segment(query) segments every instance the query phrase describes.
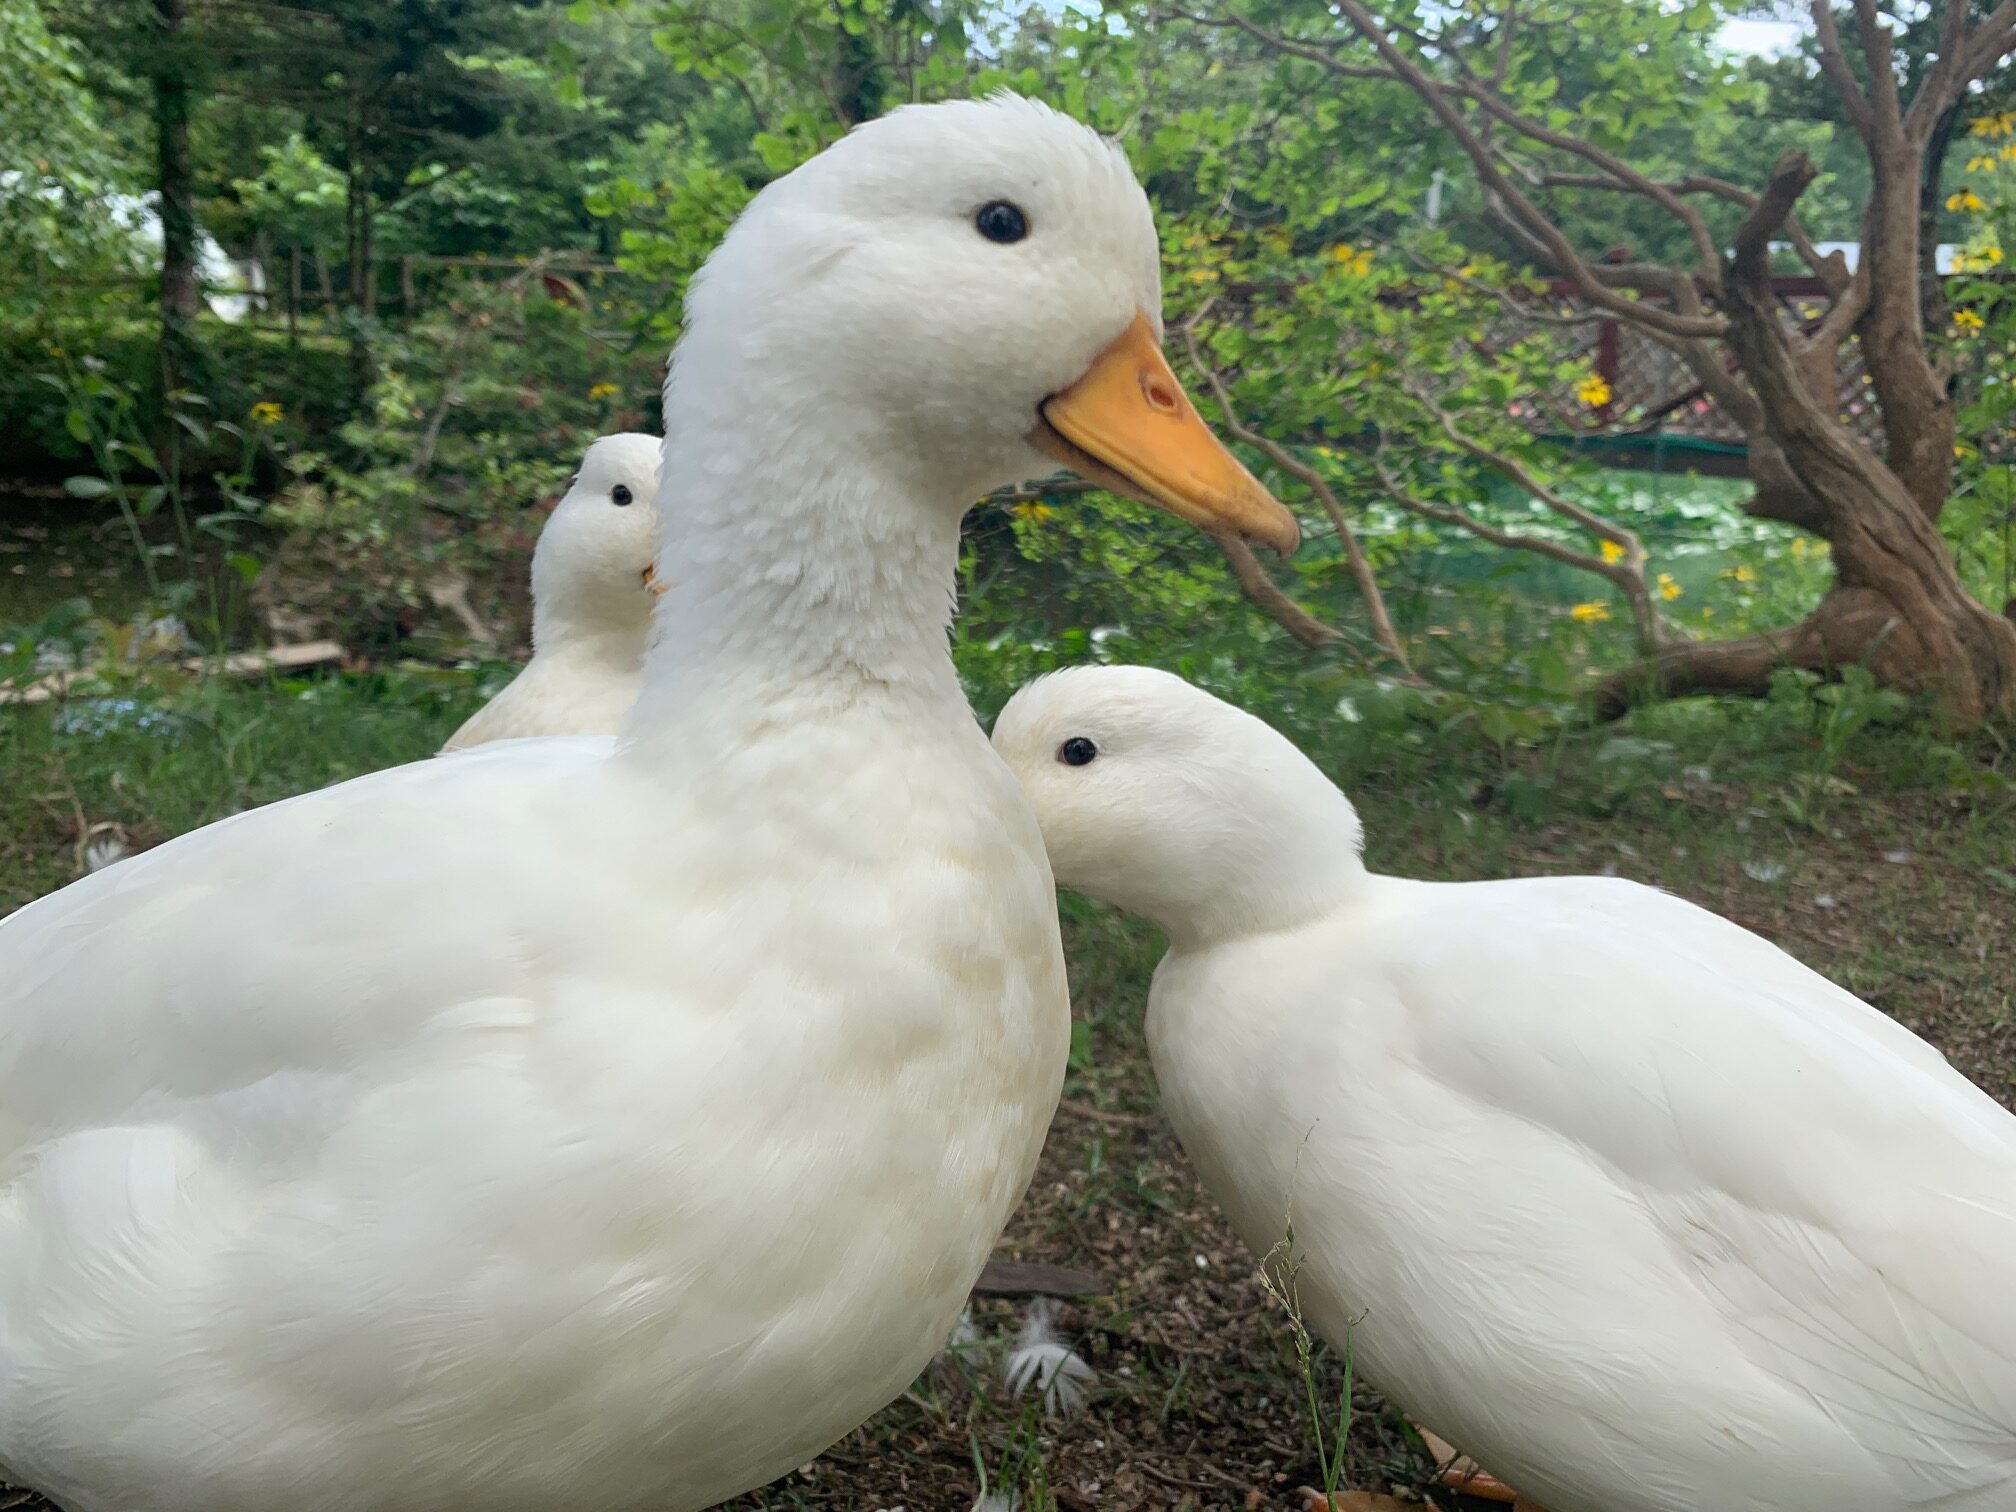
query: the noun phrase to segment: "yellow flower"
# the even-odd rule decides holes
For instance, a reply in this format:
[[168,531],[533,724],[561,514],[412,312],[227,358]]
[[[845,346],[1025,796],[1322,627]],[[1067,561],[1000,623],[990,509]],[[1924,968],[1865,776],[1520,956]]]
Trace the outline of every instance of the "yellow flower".
[[1954,326],[1961,331],[1970,333],[1982,329],[1985,323],[1982,316],[1972,310],[1963,309],[1953,312],[1952,319]]
[[1803,536],[1794,537],[1790,547],[1791,553],[1795,558],[1802,557],[1806,554],[1809,548],[1807,538]]
[[1959,460],[1968,460],[1978,455],[1975,449],[1967,445],[1956,443],[1953,448],[1954,457]]
[[1970,189],[1965,189],[1948,196],[1945,204],[1948,211],[1961,211],[1968,212],[1985,210],[1985,202]]
[[1989,266],[1999,265],[2003,260],[2004,255],[2003,250],[1999,245],[1990,244],[1982,247],[1976,255]]
[[1219,275],[1215,270],[1204,268],[1199,268],[1189,271],[1186,275],[1187,279],[1194,283],[1206,283],[1218,281]]
[[2016,135],[2016,111],[2003,111],[1974,119],[1969,126],[1970,133],[1975,136],[1988,137]]
[[1337,244],[1330,249],[1330,255],[1344,270],[1356,276],[1365,276],[1371,271],[1373,256],[1369,250],[1356,249],[1347,244]]
[[272,401],[260,401],[251,406],[248,417],[254,422],[261,425],[273,425],[281,421],[284,415],[284,409],[279,403]]
[[2016,162],[2016,142],[2010,142],[1999,149],[1997,155],[1999,161]]
[[1670,602],[1683,596],[1685,590],[1678,584],[1670,574],[1662,572],[1657,577],[1657,591],[1662,599]]
[[616,395],[620,392],[619,385],[612,382],[604,381],[594,384],[588,391],[588,400],[597,401]]
[[1731,580],[1741,584],[1755,583],[1759,576],[1756,569],[1747,564],[1740,564],[1732,568],[1724,570],[1720,575],[1724,580]]
[[1983,153],[1970,157],[1965,166],[1965,170],[1969,172],[1989,171],[1993,169],[1995,161],[1993,155]]
[[1049,506],[1039,502],[1021,502],[1012,506],[1013,511],[1018,518],[1026,522],[1039,523],[1052,517],[1056,511]]
[[1603,602],[1591,601],[1573,605],[1569,612],[1572,619],[1580,623],[1592,623],[1608,621],[1611,617],[1609,609]]
[[1599,550],[1603,561],[1607,564],[1614,564],[1622,560],[1625,555],[1625,549],[1616,542],[1606,539],[1600,542]]
[[1610,403],[1612,396],[1612,389],[1606,380],[1599,375],[1591,375],[1576,386],[1575,393],[1579,400],[1587,406],[1593,408],[1600,408]]

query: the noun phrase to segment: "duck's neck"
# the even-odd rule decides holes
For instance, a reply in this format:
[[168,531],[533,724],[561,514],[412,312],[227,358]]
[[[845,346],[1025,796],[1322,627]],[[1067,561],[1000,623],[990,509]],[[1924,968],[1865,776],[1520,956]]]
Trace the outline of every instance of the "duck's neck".
[[645,649],[650,620],[641,616],[623,617],[580,612],[566,605],[539,604],[535,608],[532,630],[533,655],[542,662],[635,671]]
[[699,720],[771,719],[872,700],[970,716],[949,658],[947,642],[959,550],[957,507],[896,466],[884,465],[874,448],[829,435],[810,446],[811,428],[782,419],[765,434],[749,434],[715,406],[716,414],[679,425],[667,450],[663,564],[674,585],[659,603],[632,734],[643,740]]
[[1213,860],[1222,864],[1205,896],[1190,892],[1144,913],[1161,924],[1175,949],[1194,950],[1251,936],[1287,932],[1335,914],[1364,896],[1371,875],[1361,861],[1357,820],[1347,807],[1341,812],[1307,812],[1299,817],[1297,827],[1272,844],[1241,846],[1235,838]]

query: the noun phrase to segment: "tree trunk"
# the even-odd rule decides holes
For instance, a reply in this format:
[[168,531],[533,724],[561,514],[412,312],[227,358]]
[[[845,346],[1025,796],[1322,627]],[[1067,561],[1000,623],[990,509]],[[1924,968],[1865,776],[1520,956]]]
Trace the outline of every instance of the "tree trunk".
[[354,84],[348,103],[344,137],[346,181],[345,212],[345,247],[349,375],[353,395],[360,403],[375,380],[375,359],[370,345],[368,316],[373,312],[374,270],[371,261],[374,205],[365,142],[362,100]]
[[[1886,686],[1934,695],[1949,718],[1970,726],[1996,715],[2016,717],[2016,625],[1970,597],[1937,525],[1938,503],[1920,495],[1942,468],[1927,466],[1908,444],[1902,470],[1916,475],[1918,489],[1909,488],[1895,461],[1887,463],[1836,420],[1831,397],[1814,395],[1776,309],[1765,246],[1769,225],[1753,235],[1740,234],[1726,281],[1729,341],[1759,401],[1763,431],[1807,492],[1826,512],[1837,580],[1810,618],[1785,631],[1733,642],[1680,645],[1608,681],[1597,695],[1600,712],[1621,713],[1633,692],[1763,691],[1775,666],[1788,665],[1825,673],[1861,662]],[[1941,434],[1951,446],[1950,408],[1943,394],[1902,393],[1901,375],[1893,375],[1910,418],[1901,422],[1909,435]],[[1898,208],[1915,225],[1915,196]],[[1914,288],[1905,303],[1915,312],[1919,298]],[[1799,188],[1813,175],[1807,162]],[[1909,247],[1896,247],[1910,266]]]
[[161,36],[155,58],[154,80],[157,139],[157,179],[162,245],[160,280],[161,351],[167,387],[178,387],[191,371],[193,331],[200,304],[194,163],[190,138],[191,90],[186,33],[187,0],[153,0]]

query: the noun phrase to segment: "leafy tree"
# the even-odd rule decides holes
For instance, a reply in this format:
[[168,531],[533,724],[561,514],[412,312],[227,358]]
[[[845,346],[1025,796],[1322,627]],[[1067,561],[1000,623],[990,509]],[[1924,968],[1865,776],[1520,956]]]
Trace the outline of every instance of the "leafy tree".
[[[1653,149],[1662,127],[1752,96],[1735,64],[1708,78],[1683,79],[1671,64],[1691,55],[1675,42],[1713,30],[1722,14],[1709,0],[1674,9],[1613,0],[1490,1],[1431,15],[1359,0],[1338,0],[1328,14],[1279,3],[1190,16],[1189,21],[1233,30],[1265,51],[1304,95],[1379,84],[1386,112],[1429,123],[1467,167],[1493,224],[1526,259],[1572,284],[1582,301],[1665,345],[1746,432],[1755,488],[1746,508],[1829,540],[1837,579],[1807,619],[1783,633],[1710,643],[1675,640],[1605,686],[1604,704],[1619,710],[1632,690],[1762,692],[1782,664],[1827,672],[1862,661],[1887,685],[1934,692],[1949,715],[1965,723],[2016,710],[2016,627],[1969,595],[1937,524],[1953,492],[1956,438],[1953,349],[1943,300],[1925,275],[1928,187],[1944,173],[1939,122],[1966,112],[1983,79],[2016,45],[2016,0],[1992,8],[1942,0],[1914,35],[1863,0],[1846,20],[1815,0],[1816,67],[1858,142],[1873,191],[1861,216],[1859,262],[1819,254],[1794,209],[1819,172],[1809,153],[1794,145],[1749,185],[1723,179],[1709,161],[1671,177]],[[1685,258],[1608,257],[1580,240],[1563,194],[1608,195],[1653,206],[1684,233]],[[1787,329],[1771,289],[1771,245],[1782,236],[1829,292],[1832,307],[1804,329]],[[1842,422],[1837,398],[1845,365],[1858,360],[1868,369],[1884,426],[1882,450],[1864,445]],[[1559,66],[1564,48],[1578,57],[1574,71]],[[1563,97],[1568,77],[1584,92]]]
[[676,119],[655,123],[612,155],[607,176],[590,186],[587,206],[614,226],[620,263],[668,292],[648,323],[653,340],[676,336],[682,290],[746,200],[764,183],[796,166],[856,124],[900,103],[967,93],[975,77],[969,26],[979,7],[968,0],[926,6],[919,0],[651,0],[640,8],[626,0],[578,0],[571,12],[584,24],[641,10],[649,18],[651,46],[689,83],[688,108]]
[[10,40],[8,66],[0,71],[0,162],[9,166],[0,180],[0,238],[26,262],[32,257],[60,266],[95,256],[102,249],[93,219],[72,213],[70,207],[103,191],[117,170],[102,144],[104,128],[74,42],[51,29],[41,0],[0,0],[0,27]]

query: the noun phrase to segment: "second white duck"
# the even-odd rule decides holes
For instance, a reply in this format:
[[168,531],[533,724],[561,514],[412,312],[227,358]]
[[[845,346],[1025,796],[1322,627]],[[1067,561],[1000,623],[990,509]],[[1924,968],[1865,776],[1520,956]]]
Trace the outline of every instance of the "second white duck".
[[993,734],[1034,804],[1059,882],[1155,920],[1170,938],[1148,1001],[1147,1038],[1166,1111],[1201,1177],[1257,1255],[1292,1237],[1308,1320],[1403,1406],[1550,1512],[2008,1512],[2016,1492],[2016,1120],[1913,1034],[1752,933],[1663,892],[1622,880],[1588,877],[1441,884],[1376,875],[1364,868],[1353,806],[1292,744],[1260,721],[1156,670],[1098,667],[1059,673],[1017,693]]
[[549,735],[615,733],[627,715],[641,686],[642,660],[657,593],[664,589],[654,565],[661,534],[658,500],[663,441],[647,434],[623,433],[597,439],[586,451],[580,470],[542,528],[531,562],[533,656],[510,683],[460,726],[443,746],[444,754],[503,739]]

